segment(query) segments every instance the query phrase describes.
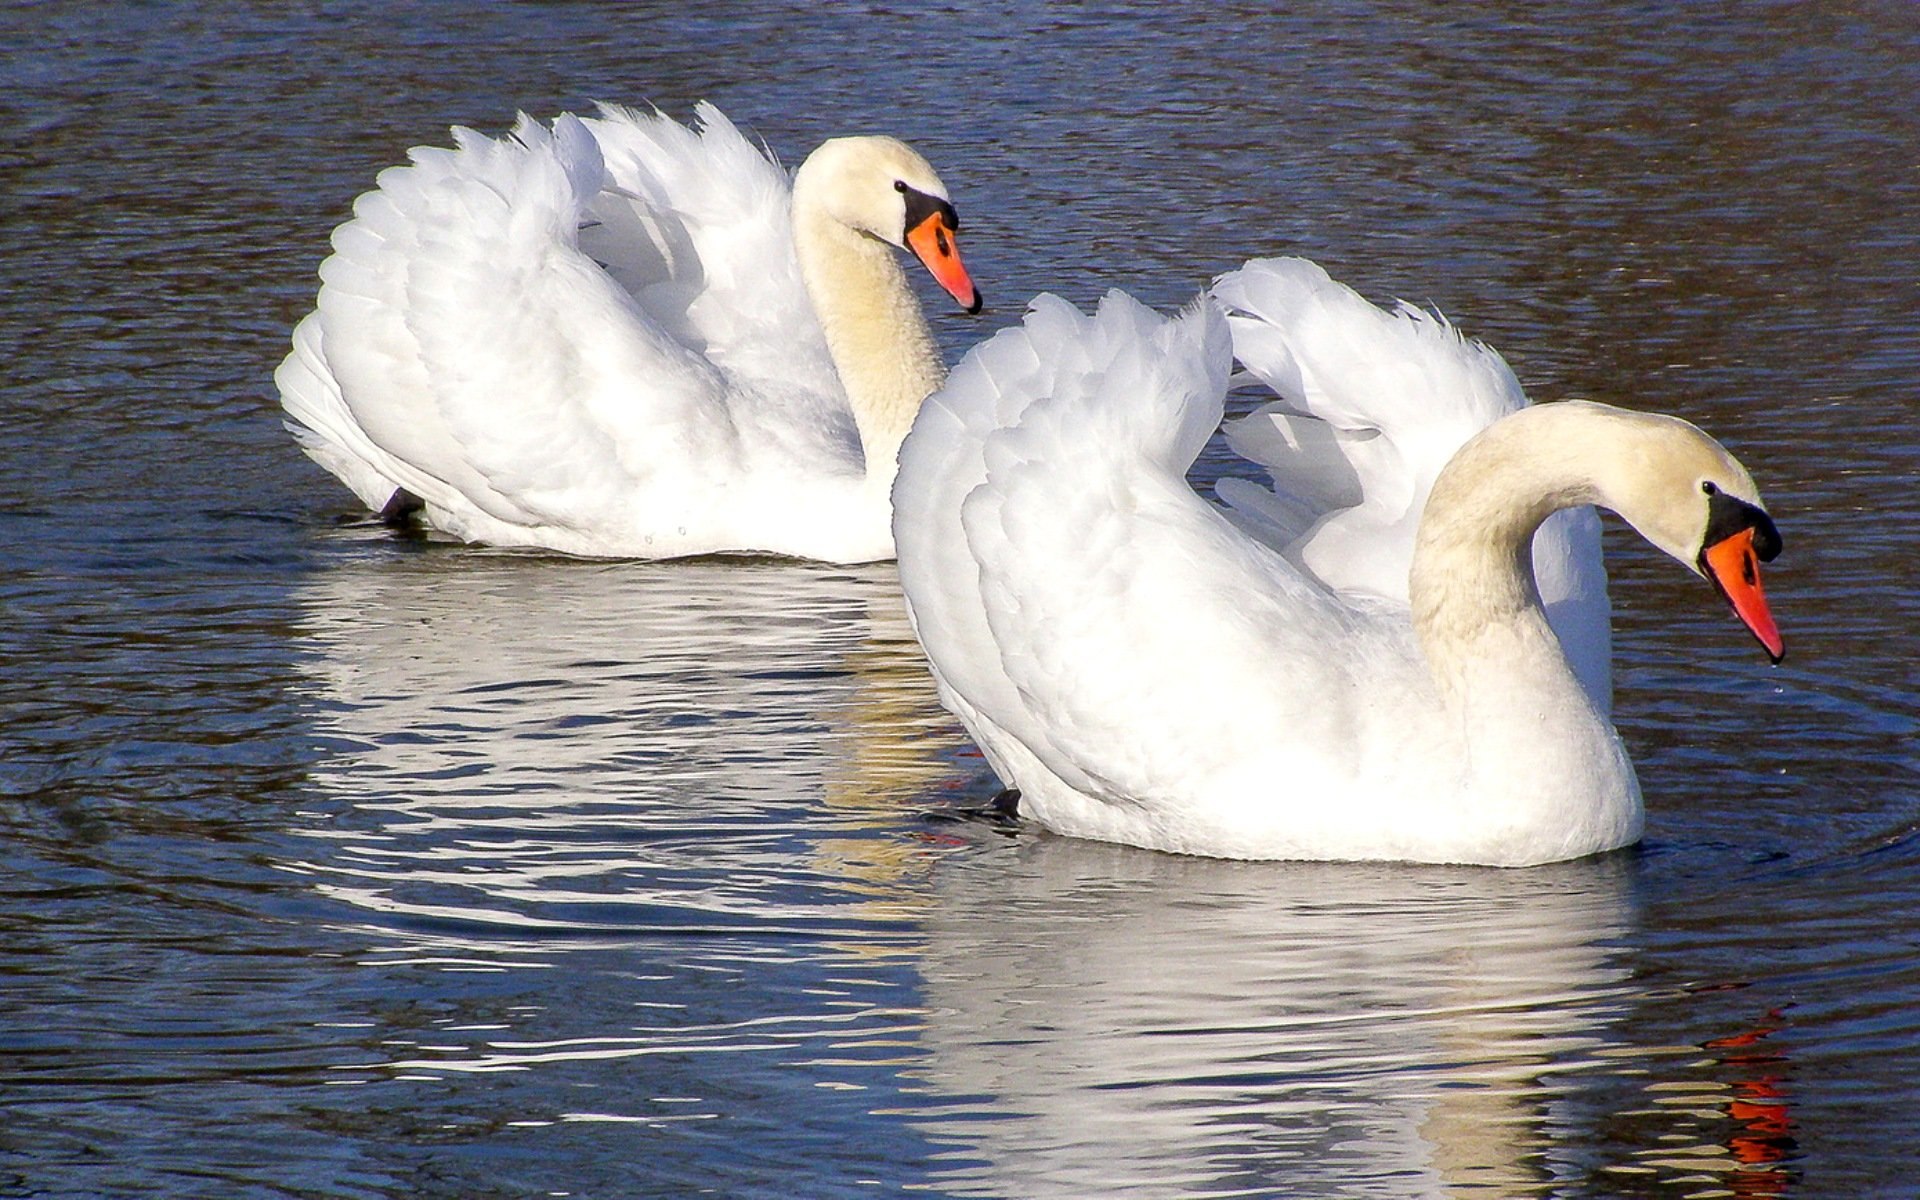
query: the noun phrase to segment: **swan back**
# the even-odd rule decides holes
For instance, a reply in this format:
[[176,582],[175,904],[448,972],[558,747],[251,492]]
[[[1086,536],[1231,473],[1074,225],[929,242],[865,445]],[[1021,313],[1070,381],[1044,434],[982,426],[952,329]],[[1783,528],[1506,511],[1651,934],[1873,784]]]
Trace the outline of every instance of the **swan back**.
[[[459,537],[508,545],[541,545],[577,553],[688,553],[766,544],[784,531],[739,531],[712,520],[702,494],[712,479],[765,475],[784,480],[783,464],[805,463],[809,472],[859,481],[860,457],[850,417],[823,421],[820,412],[845,405],[831,379],[806,380],[807,326],[800,325],[792,375],[763,380],[735,374],[677,337],[637,297],[579,245],[579,231],[610,182],[598,141],[581,120],[563,114],[549,130],[523,116],[507,139],[456,128],[454,149],[415,148],[409,165],[386,170],[334,236],[314,314],[296,331],[295,348],[277,379],[304,446],[326,466],[351,457],[367,467],[356,489],[371,508],[385,503],[380,486],[405,488],[423,500],[433,526]],[[804,315],[807,301],[796,279],[792,306]],[[804,397],[820,385],[835,388],[809,405]]]
[[[1269,488],[1245,479],[1221,479],[1215,491],[1244,530],[1280,550],[1326,585],[1349,599],[1405,607],[1417,531],[1433,484],[1456,451],[1479,431],[1530,404],[1512,370],[1494,349],[1463,337],[1445,318],[1403,303],[1391,312],[1380,310],[1306,259],[1256,260],[1216,280],[1211,293],[1228,309],[1235,354],[1249,376],[1271,389],[1278,398],[1226,426],[1229,446],[1268,473]],[[1603,714],[1611,708],[1610,615],[1597,514],[1576,508],[1555,516],[1540,529],[1533,543],[1534,574],[1547,615],[1583,687]]]

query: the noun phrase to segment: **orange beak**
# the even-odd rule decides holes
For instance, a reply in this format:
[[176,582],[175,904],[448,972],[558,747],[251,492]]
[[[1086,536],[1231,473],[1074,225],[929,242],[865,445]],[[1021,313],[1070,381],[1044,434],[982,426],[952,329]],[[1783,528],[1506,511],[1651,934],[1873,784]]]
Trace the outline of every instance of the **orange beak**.
[[935,211],[906,232],[906,244],[940,285],[969,313],[978,313],[983,305],[983,298],[962,264],[958,249],[955,230],[949,226],[944,214]]
[[1699,565],[1721,594],[1728,600],[1737,616],[1761,643],[1775,664],[1784,658],[1784,644],[1768,606],[1761,584],[1754,528],[1745,528],[1701,550]]

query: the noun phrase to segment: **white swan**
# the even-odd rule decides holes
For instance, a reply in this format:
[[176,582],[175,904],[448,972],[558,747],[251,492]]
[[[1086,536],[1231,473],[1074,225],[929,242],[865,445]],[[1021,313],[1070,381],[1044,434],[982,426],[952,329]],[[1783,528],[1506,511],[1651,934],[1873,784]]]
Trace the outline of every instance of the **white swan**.
[[922,399],[944,379],[943,362],[892,248],[908,247],[969,312],[981,301],[957,254],[957,218],[943,183],[921,156],[891,137],[838,138],[822,144],[789,181],[715,109],[701,104],[698,128],[609,106],[597,120],[561,115],[549,130],[525,117],[500,141],[455,128],[456,149],[415,148],[410,165],[386,170],[334,235],[314,312],[300,322],[275,381],[301,447],[389,520],[418,511],[431,527],[463,539],[576,553],[657,558],[724,552],[758,552],[842,562],[892,558],[888,497],[898,448]]
[[[1433,317],[1382,314],[1305,261],[1253,262],[1216,285],[1233,325],[1212,300],[1168,321],[1114,292],[1090,319],[1055,297],[1038,298],[1023,324],[975,348],[924,407],[902,450],[894,500],[899,563],[911,613],[946,702],[964,721],[1026,814],[1055,831],[1178,852],[1248,858],[1378,859],[1525,865],[1625,846],[1641,836],[1643,803],[1631,764],[1601,705],[1571,668],[1548,622],[1524,550],[1551,512],[1589,503],[1616,511],[1658,547],[1711,577],[1776,661],[1782,652],[1755,565],[1780,546],[1747,470],[1685,421],[1575,401],[1499,413],[1459,383],[1498,362]],[[1227,490],[1240,509],[1233,517],[1194,494],[1184,475],[1220,420],[1232,353],[1283,390],[1284,421],[1268,408],[1234,439],[1264,451],[1278,488],[1256,506],[1248,483]],[[1445,405],[1409,437],[1386,423],[1422,405]],[[1326,388],[1330,369],[1368,364],[1365,381]],[[1418,497],[1416,526],[1383,518]]]

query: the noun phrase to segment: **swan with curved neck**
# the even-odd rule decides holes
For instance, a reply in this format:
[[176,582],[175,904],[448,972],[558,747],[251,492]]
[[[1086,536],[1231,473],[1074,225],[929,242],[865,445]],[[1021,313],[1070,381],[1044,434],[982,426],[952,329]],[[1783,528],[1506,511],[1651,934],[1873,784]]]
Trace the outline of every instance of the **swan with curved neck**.
[[594,555],[658,558],[717,553],[763,553],[845,562],[891,558],[888,497],[898,447],[920,402],[945,375],[933,337],[894,252],[908,250],[969,313],[982,302],[958,255],[956,212],[943,183],[921,155],[891,137],[847,137],[825,142],[791,181],[709,104],[700,106],[698,127],[610,106],[597,118],[558,117],[549,129],[523,117],[507,139],[455,130],[455,150],[415,149],[410,165],[386,171],[334,237],[315,311],[295,329],[293,350],[275,376],[300,445],[391,523],[415,523],[464,540]]
[[[1383,314],[1305,262],[1250,263],[1215,292],[1245,298],[1266,281],[1299,302],[1285,313],[1232,302],[1232,325],[1211,299],[1170,321],[1113,292],[1090,318],[1051,296],[1037,299],[1024,324],[974,349],[925,407],[903,449],[895,494],[896,541],[909,608],[946,702],[961,717],[1027,816],[1058,832],[1180,852],[1240,858],[1373,859],[1525,865],[1609,850],[1639,839],[1644,821],[1640,785],[1602,702],[1576,674],[1544,609],[1533,563],[1552,514],[1590,504],[1617,512],[1654,544],[1712,580],[1776,662],[1784,651],[1761,589],[1758,567],[1781,543],[1746,469],[1686,421],[1570,401],[1490,416],[1465,392],[1345,403],[1331,368],[1342,361],[1365,376],[1356,396],[1421,380],[1465,379],[1492,354],[1417,313]],[[1264,538],[1193,492],[1184,476],[1219,420],[1234,351],[1253,374],[1283,386],[1292,439],[1268,461],[1275,521]],[[1404,599],[1329,583],[1301,552],[1333,517],[1378,495],[1426,496],[1410,546],[1386,522],[1376,530],[1383,565],[1398,560]],[[1430,478],[1407,450],[1438,415],[1462,427]]]
[[1409,579],[1412,622],[1436,679],[1444,685],[1459,674],[1479,638],[1542,628],[1545,618],[1524,552],[1545,517],[1564,509],[1590,504],[1620,515],[1654,545],[1713,581],[1776,663],[1785,650],[1764,601],[1756,564],[1777,554],[1780,540],[1748,471],[1716,442],[1688,422],[1580,400],[1523,409],[1493,424],[1463,446],[1437,478],[1422,514]]
[[943,383],[946,372],[929,326],[892,249],[908,249],[968,313],[978,312],[983,300],[960,263],[957,244],[958,217],[942,183],[922,157],[895,138],[869,136],[832,139],[815,150],[796,173],[793,190],[793,227],[801,272],[860,431],[868,475],[883,492],[891,488],[897,452],[923,399]]

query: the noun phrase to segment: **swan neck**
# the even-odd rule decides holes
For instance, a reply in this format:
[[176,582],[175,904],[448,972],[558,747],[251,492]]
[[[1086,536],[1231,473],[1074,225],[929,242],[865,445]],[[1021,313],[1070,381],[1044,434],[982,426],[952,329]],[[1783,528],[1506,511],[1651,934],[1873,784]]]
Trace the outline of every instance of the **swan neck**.
[[1413,625],[1437,681],[1446,689],[1492,663],[1509,670],[1523,662],[1549,672],[1572,673],[1547,622],[1533,574],[1531,549],[1535,531],[1555,510],[1601,502],[1587,463],[1594,439],[1602,435],[1569,403],[1526,408],[1486,428],[1460,449],[1437,478],[1420,519],[1409,583]]
[[897,453],[924,398],[944,382],[945,370],[931,331],[893,249],[883,241],[850,228],[813,203],[802,188],[796,184],[794,222],[801,271],[861,437],[870,482],[889,488],[896,468]]

